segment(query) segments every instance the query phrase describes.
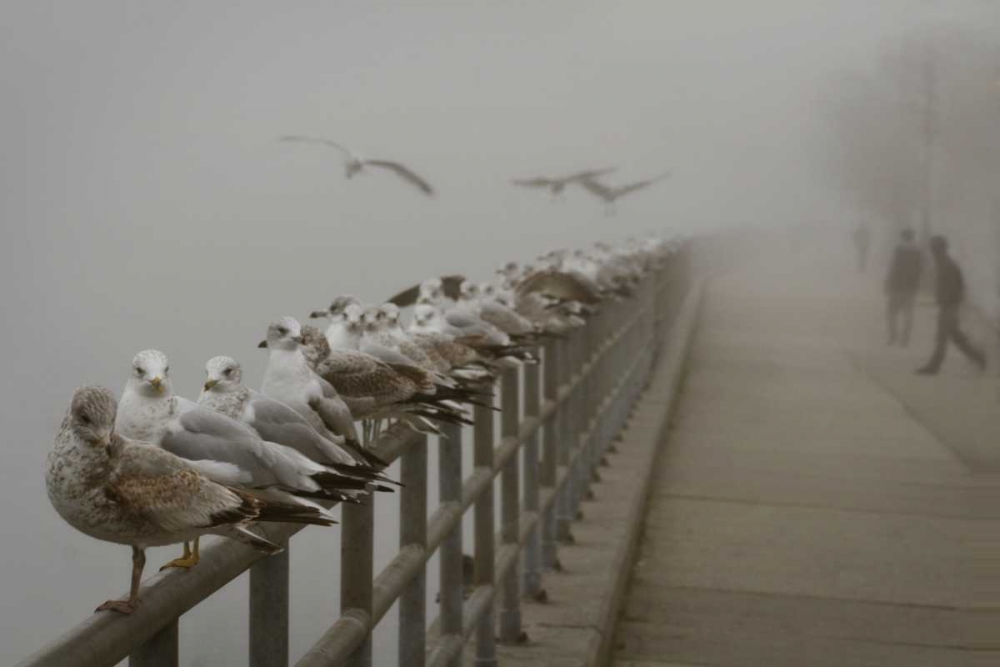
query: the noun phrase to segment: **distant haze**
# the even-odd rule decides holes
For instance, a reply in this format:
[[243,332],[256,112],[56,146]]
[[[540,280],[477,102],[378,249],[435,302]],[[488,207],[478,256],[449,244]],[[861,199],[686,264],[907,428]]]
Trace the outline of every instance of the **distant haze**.
[[[6,0],[0,7],[0,143],[4,150],[0,183],[4,368],[0,415],[6,433],[0,476],[5,538],[0,543],[0,662],[10,663],[55,637],[127,585],[129,550],[95,542],[63,524],[44,497],[43,462],[74,386],[98,383],[120,390],[134,352],[154,346],[170,354],[176,390],[195,398],[206,358],[225,353],[242,359],[251,385],[258,383],[264,358],[255,348],[269,319],[285,314],[304,315],[342,292],[376,300],[433,273],[457,271],[484,278],[507,259],[528,260],[541,251],[653,230],[694,231],[743,222],[852,224],[858,215],[816,160],[827,135],[816,109],[817,90],[838,72],[863,68],[908,30],[940,21],[998,41],[1000,10],[995,2],[970,0],[631,2],[170,2]],[[202,609],[198,628],[182,628],[185,656],[209,665],[245,664],[245,602],[229,589]],[[619,167],[608,180],[627,183],[671,169],[673,177],[620,202],[615,217],[578,188],[553,203],[545,192],[515,189],[509,179],[607,166]],[[372,157],[398,158],[427,177],[440,194],[432,201],[388,174],[368,173],[346,182],[338,154],[316,147],[278,143],[288,133],[326,135]],[[292,545],[296,565],[307,559],[334,590],[336,541],[325,537],[322,556]],[[312,606],[323,590],[302,579],[293,590],[293,624],[307,617],[323,628]],[[293,638],[296,657],[319,634]],[[169,553],[158,551],[150,559],[150,573]]]

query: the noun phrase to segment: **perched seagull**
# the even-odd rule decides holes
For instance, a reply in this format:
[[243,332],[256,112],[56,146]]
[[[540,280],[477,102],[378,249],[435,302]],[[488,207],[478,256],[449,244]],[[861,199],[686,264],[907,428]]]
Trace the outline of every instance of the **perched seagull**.
[[270,324],[267,331],[267,338],[258,347],[269,349],[269,358],[261,390],[263,394],[285,404],[303,416],[315,430],[328,439],[340,434],[344,439],[344,444],[359,462],[365,462],[380,469],[387,464],[362,447],[359,441],[353,415],[334,387],[311,369],[302,348],[303,338],[300,324],[295,318],[286,316]]
[[[256,432],[244,424],[173,393],[169,373],[169,362],[165,354],[157,350],[145,350],[136,355],[117,412],[115,430],[122,436],[151,443],[187,460],[188,464],[210,479],[219,483],[259,492],[264,496],[287,503],[311,507],[321,512],[325,510],[306,498],[347,499],[337,487],[340,480],[328,470],[292,448],[262,440]],[[197,564],[200,559],[197,542],[192,553],[186,548],[183,556],[166,566],[188,568]]]
[[453,387],[454,383],[444,376],[429,355],[418,345],[405,336],[393,336],[388,330],[388,324],[385,311],[379,306],[368,306],[362,315],[363,335],[359,349],[378,358],[386,363],[415,366],[433,375],[434,383]]
[[236,539],[268,554],[280,552],[282,548],[250,532],[246,526],[253,521],[264,521],[330,525],[334,522],[313,508],[266,500],[245,491],[214,482],[184,460],[160,448],[128,439],[115,432],[117,404],[111,391],[101,388],[85,387],[75,391],[68,411],[47,462],[46,485],[51,504],[65,521],[78,530],[96,539],[132,546],[132,571],[129,597],[124,600],[109,600],[98,607],[98,611],[111,610],[130,615],[139,604],[139,590],[147,548],[192,541],[208,533]]
[[479,318],[515,339],[523,341],[534,336],[537,332],[533,323],[498,301],[495,297],[494,285],[487,283],[481,286],[465,282],[462,286],[462,295],[463,301]]
[[[473,349],[480,356],[476,361],[485,362],[487,369],[498,363],[503,366],[518,365],[524,361],[535,361],[534,355],[528,350],[520,346],[509,344],[509,336],[480,320],[469,320],[470,326],[462,328],[453,324],[439,306],[428,303],[418,303],[414,308],[414,315],[408,330],[411,335],[421,335],[442,336],[456,343]],[[464,322],[465,318],[457,316],[456,321]]]
[[218,355],[206,363],[206,381],[198,400],[199,404],[217,411],[254,429],[263,439],[290,447],[316,462],[334,469],[340,476],[338,480],[342,488],[364,489],[366,482],[389,481],[375,468],[364,462],[360,463],[336,441],[325,437],[315,430],[303,416],[283,403],[248,388],[242,384],[242,368],[234,358]]
[[470,391],[438,385],[435,374],[409,363],[399,364],[387,362],[359,350],[332,350],[319,330],[305,325],[302,329],[304,354],[315,372],[334,387],[355,418],[369,421],[393,418],[401,419],[420,432],[439,432],[420,417],[460,424],[470,423],[454,400],[473,400],[477,396]]
[[287,135],[280,138],[281,141],[317,144],[334,148],[345,155],[345,176],[349,179],[367,167],[378,167],[390,170],[403,179],[418,188],[426,195],[433,196],[435,191],[429,183],[407,167],[396,161],[366,159],[356,154],[349,149],[333,141],[324,138],[296,135]]
[[609,186],[598,181],[593,177],[584,178],[580,180],[580,185],[592,194],[603,200],[608,207],[612,211],[615,203],[619,198],[647,187],[669,177],[671,172],[665,172],[655,177],[620,186]]
[[335,298],[327,310],[313,311],[310,315],[311,319],[329,318],[330,322],[325,334],[331,348],[336,349],[357,349],[363,332],[361,318],[363,310],[363,305],[356,297],[349,295],[342,295]]
[[516,179],[512,180],[512,184],[522,187],[541,189],[549,189],[554,199],[559,196],[567,186],[574,183],[579,184],[583,184],[585,180],[595,178],[615,171],[614,167],[605,169],[587,170],[564,176],[556,177],[537,177],[525,179]]

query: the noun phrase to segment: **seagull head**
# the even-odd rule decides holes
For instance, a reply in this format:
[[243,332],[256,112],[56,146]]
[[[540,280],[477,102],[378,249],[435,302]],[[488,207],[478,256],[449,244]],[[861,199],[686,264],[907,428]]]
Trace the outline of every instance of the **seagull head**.
[[68,417],[71,430],[75,438],[94,447],[106,448],[110,446],[113,434],[117,405],[116,399],[110,390],[102,387],[81,387],[74,392]]
[[258,347],[276,350],[284,350],[289,351],[297,349],[302,344],[301,325],[294,317],[286,316],[273,322],[268,326],[266,339]]
[[352,303],[345,307],[343,313],[343,317],[344,325],[350,333],[360,335],[363,331],[364,324],[363,319],[364,310],[360,303]]
[[396,304],[388,302],[381,305],[380,309],[385,320],[386,326],[391,330],[398,329],[400,326],[400,309]]
[[426,301],[432,303],[440,301],[443,297],[443,283],[441,279],[437,277],[433,277],[425,280],[420,284],[419,292],[419,296]]
[[301,329],[302,346],[303,352],[311,365],[315,365],[330,355],[331,351],[330,345],[325,335],[319,328],[308,325],[303,325]]
[[438,309],[434,306],[430,304],[417,304],[414,306],[412,327],[415,329],[426,329],[432,327],[436,322],[440,314]]
[[342,295],[335,298],[332,302],[328,310],[329,314],[335,318],[344,314],[346,308],[352,305],[362,306],[360,300],[354,296],[350,295]]
[[148,396],[171,396],[171,390],[169,372],[169,361],[165,353],[152,349],[142,351],[135,355],[132,362],[132,372],[128,383],[142,394]]
[[385,321],[385,316],[382,310],[377,306],[369,306],[364,311],[362,315],[362,327],[365,334],[372,334],[380,332],[383,328]]
[[479,287],[473,282],[465,279],[460,285],[460,294],[463,300],[473,300],[479,297]]
[[242,372],[240,364],[233,358],[226,356],[216,356],[209,360],[205,365],[206,381],[204,385],[204,391],[227,392],[239,388],[242,378]]
[[350,178],[362,170],[364,164],[362,159],[357,156],[353,156],[345,162],[345,177],[349,179]]
[[478,288],[479,292],[483,297],[488,298],[495,298],[498,292],[497,285],[489,281],[481,282]]

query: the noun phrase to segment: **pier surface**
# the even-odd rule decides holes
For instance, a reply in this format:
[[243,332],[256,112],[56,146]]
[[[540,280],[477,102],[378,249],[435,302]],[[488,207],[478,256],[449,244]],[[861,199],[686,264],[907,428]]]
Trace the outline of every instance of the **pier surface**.
[[[933,338],[933,304],[921,302],[911,349],[886,348],[875,278],[824,279],[814,266],[789,264],[743,268],[708,281],[678,401],[668,429],[653,457],[644,518],[635,521],[638,546],[628,567],[628,589],[615,590],[614,549],[590,544],[603,539],[625,540],[632,533],[625,509],[644,478],[642,449],[626,432],[618,457],[594,489],[599,502],[584,506],[584,516],[573,528],[578,544],[559,550],[566,571],[546,576],[550,605],[525,604],[525,624],[531,646],[504,648],[500,664],[574,665],[611,663],[619,667],[983,666],[1000,664],[1000,601],[996,557],[1000,550],[1000,413],[995,375],[978,373],[953,348],[941,375],[930,379],[912,373],[928,356]],[[638,413],[633,439],[654,418],[643,415],[656,403],[654,382]],[[615,629],[601,626],[603,606],[621,600]],[[594,651],[604,644],[615,654],[610,659]]]

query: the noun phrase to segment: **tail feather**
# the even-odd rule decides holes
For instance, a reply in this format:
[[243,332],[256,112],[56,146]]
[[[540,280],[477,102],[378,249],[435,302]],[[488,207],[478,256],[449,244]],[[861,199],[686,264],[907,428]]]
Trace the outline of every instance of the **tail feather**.
[[307,506],[271,500],[254,499],[257,511],[254,519],[263,522],[281,522],[328,526],[336,523],[333,519],[320,513],[317,509]]
[[249,530],[241,526],[232,526],[231,530],[226,533],[231,537],[269,555],[274,555],[283,551],[283,548],[255,534]]
[[388,463],[369,451],[358,441],[354,439],[345,439],[343,447],[349,451],[358,461],[375,468],[381,470],[387,467]]
[[322,472],[314,475],[310,478],[318,483],[324,491],[353,490],[364,490],[367,484],[367,479],[348,476],[330,472]]

